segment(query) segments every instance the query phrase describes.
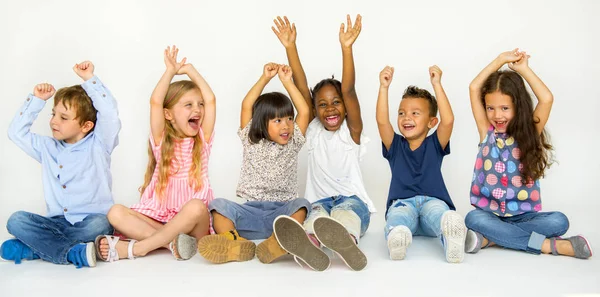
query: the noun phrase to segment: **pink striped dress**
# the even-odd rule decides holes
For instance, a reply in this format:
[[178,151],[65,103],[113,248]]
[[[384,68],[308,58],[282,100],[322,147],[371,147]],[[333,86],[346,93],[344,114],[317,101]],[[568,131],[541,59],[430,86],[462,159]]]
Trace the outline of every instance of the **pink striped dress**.
[[171,163],[171,173],[166,187],[164,190],[164,197],[160,198],[155,190],[158,180],[159,171],[157,169],[161,159],[161,144],[155,145],[152,135],[150,139],[154,156],[157,161],[157,166],[150,182],[144,191],[141,197],[140,202],[132,206],[131,209],[160,222],[168,222],[180,211],[184,204],[193,199],[201,199],[207,207],[214,198],[214,194],[209,182],[208,175],[208,160],[211,150],[214,133],[207,142],[204,138],[204,134],[201,128],[199,134],[203,142],[201,165],[202,165],[202,186],[197,192],[190,184],[189,177],[189,173],[192,163],[192,153],[194,142],[194,138],[185,138],[174,145],[174,157]]

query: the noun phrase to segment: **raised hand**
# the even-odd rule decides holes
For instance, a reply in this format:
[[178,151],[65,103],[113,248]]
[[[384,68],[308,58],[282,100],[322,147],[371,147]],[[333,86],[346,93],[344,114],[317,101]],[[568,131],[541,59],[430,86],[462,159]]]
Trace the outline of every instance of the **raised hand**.
[[352,22],[350,16],[351,15],[347,15],[347,27],[346,29],[344,23],[341,24],[339,34],[339,38],[340,42],[343,47],[351,47],[359,35],[361,30],[362,24],[361,22],[362,18],[360,14],[356,18],[354,26],[352,26]]
[[190,63],[184,63],[177,72],[176,74],[181,75],[186,74],[184,75],[188,75],[193,72],[196,71],[195,67]]
[[180,62],[177,62],[177,57],[179,49],[174,45],[173,46],[173,47],[168,46],[165,50],[164,53],[164,60],[167,70],[168,71],[174,74],[181,74],[179,73],[181,69],[185,64],[186,60],[185,56]]
[[55,93],[56,91],[54,87],[50,84],[46,83],[43,83],[36,85],[33,92],[34,96],[41,99],[45,101],[52,97]]
[[386,66],[380,73],[380,77],[379,75],[380,80],[380,84],[381,86],[386,88],[389,87],[393,78],[394,68],[389,66]]
[[273,62],[265,64],[263,71],[263,76],[269,79],[273,78],[278,72],[280,65],[276,63],[271,63]]
[[289,65],[280,65],[278,70],[278,74],[279,78],[282,82],[287,81],[291,81],[292,77],[292,71]]
[[528,64],[528,60],[530,57],[527,53],[523,51],[524,52],[519,52],[519,55],[520,59],[516,61],[509,63],[508,62],[508,67],[513,70],[519,73],[521,73],[528,68],[529,68]]
[[442,70],[436,65],[432,65],[434,66],[429,67],[429,72],[430,78],[432,85],[439,84],[441,83]]
[[73,66],[73,71],[81,78],[85,81],[93,77],[94,73],[94,66],[92,62],[90,61],[84,61],[82,62]]
[[518,61],[521,57],[520,53],[518,48],[515,48],[514,50],[501,53],[497,58],[499,60],[504,64],[508,63],[512,63]]
[[272,26],[271,28],[282,44],[286,48],[294,45],[296,40],[296,31],[295,24],[291,24],[286,16],[283,17],[283,20],[279,15],[274,21],[276,28]]

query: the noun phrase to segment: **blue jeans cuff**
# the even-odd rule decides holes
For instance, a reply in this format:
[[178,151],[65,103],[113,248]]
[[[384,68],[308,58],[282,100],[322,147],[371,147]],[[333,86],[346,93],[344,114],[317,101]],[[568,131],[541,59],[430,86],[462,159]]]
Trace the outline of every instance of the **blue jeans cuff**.
[[532,232],[528,242],[528,252],[530,252],[536,254],[540,254],[541,252],[542,245],[544,241],[546,238],[546,236],[535,232]]

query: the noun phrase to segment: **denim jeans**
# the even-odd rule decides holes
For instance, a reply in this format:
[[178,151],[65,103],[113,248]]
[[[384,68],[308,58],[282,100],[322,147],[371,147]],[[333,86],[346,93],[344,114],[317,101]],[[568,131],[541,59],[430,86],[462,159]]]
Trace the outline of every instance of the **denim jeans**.
[[268,238],[273,232],[273,223],[276,217],[280,215],[286,215],[290,216],[302,208],[306,208],[307,214],[310,210],[310,203],[305,198],[299,198],[285,202],[257,201],[251,201],[241,204],[222,198],[217,198],[210,203],[209,210],[211,213],[215,211],[232,221],[239,235],[244,238],[251,240],[262,239]]
[[444,213],[449,210],[448,205],[442,200],[434,197],[424,196],[416,196],[411,198],[394,200],[388,210],[386,217],[386,224],[384,232],[386,240],[390,231],[396,226],[402,225],[408,227],[414,236],[422,235],[432,237],[438,237],[441,233],[441,219]]
[[370,223],[370,213],[368,207],[361,199],[356,196],[335,196],[333,197],[321,199],[313,203],[311,211],[304,224],[305,228],[309,234],[314,234],[313,223],[317,218],[325,216],[330,216],[342,224],[355,239],[358,243],[359,238],[363,236],[367,230]]
[[506,248],[525,251],[536,254],[540,254],[543,242],[546,238],[560,236],[566,233],[569,227],[569,223],[568,219],[563,213],[557,212],[536,212],[526,213],[510,217],[500,217],[490,212],[479,209],[476,209],[469,212],[465,219],[465,223],[468,228],[481,234],[490,241],[498,245]]
[[7,223],[7,231],[33,250],[35,254],[39,255],[41,259],[57,264],[68,264],[67,257],[68,251],[75,245],[80,243],[93,242],[98,235],[107,234],[111,234],[115,231],[108,221],[106,215],[102,214],[90,214],[83,220],[72,225],[62,216],[47,217],[23,211],[19,211],[12,214]]

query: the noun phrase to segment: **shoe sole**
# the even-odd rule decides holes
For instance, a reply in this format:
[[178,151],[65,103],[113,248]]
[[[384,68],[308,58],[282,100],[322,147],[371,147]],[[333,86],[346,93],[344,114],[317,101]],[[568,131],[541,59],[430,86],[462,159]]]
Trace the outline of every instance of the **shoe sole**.
[[207,260],[213,263],[217,264],[235,261],[241,262],[242,261],[248,261],[254,258],[256,246],[253,241],[245,240],[231,240],[219,235],[209,235],[201,238],[198,244],[198,252]]
[[94,242],[90,242],[86,243],[86,259],[89,267],[95,267],[96,265],[97,260],[96,255],[96,250]]
[[465,242],[467,230],[462,217],[458,214],[452,211],[444,213],[441,222],[441,227],[444,238],[445,236],[446,254],[446,260],[450,263],[461,263],[464,259]]
[[[269,244],[267,241],[270,239],[266,239],[266,240],[259,244],[256,248],[256,256],[259,260],[261,263],[268,264],[272,263],[275,260],[287,254],[287,251],[283,250],[282,252],[278,254],[274,254],[269,248]],[[280,245],[279,244],[279,243],[275,240],[274,244]],[[277,248],[281,249],[281,246]]]
[[179,256],[175,258],[178,260],[187,260],[193,257],[196,253],[198,249],[197,240],[195,237],[190,236],[186,234],[180,233],[174,242],[174,250],[176,250]]
[[318,240],[326,247],[337,253],[349,268],[355,271],[359,271],[365,268],[367,264],[367,258],[363,252],[359,249],[354,240],[343,225],[334,219],[327,217],[320,217],[315,220],[313,224],[313,229]]
[[409,228],[405,226],[397,226],[392,229],[388,235],[388,239],[387,243],[390,256],[391,260],[403,260],[406,256],[407,249],[412,242],[412,234]]
[[273,228],[275,236],[281,247],[289,253],[304,261],[311,269],[318,271],[324,271],[330,266],[330,259],[323,251],[312,243],[308,237],[304,228],[295,219],[285,216],[278,216],[273,223]]

